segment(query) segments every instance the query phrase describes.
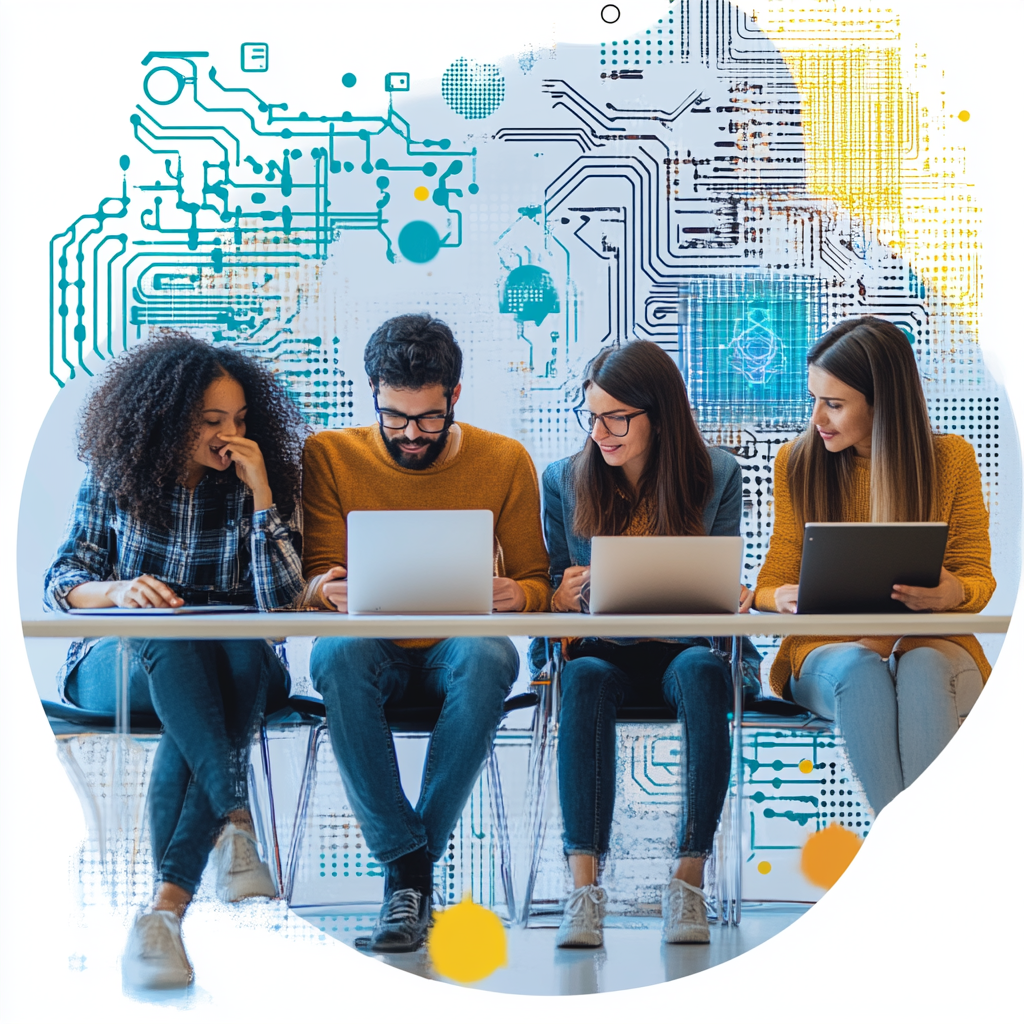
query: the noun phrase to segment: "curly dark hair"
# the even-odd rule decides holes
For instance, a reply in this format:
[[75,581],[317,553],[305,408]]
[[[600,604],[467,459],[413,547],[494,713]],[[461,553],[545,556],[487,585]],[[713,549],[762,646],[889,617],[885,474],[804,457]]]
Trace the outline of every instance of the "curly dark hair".
[[418,389],[433,384],[441,384],[449,397],[459,382],[462,368],[462,353],[449,328],[444,322],[427,314],[406,314],[388,320],[373,333],[364,351],[364,369],[376,392],[381,383],[396,388]]
[[[300,464],[302,445],[307,429],[299,411],[268,369],[252,358],[228,346],[217,347],[182,332],[165,332],[160,338],[137,347],[116,359],[82,408],[78,432],[78,455],[90,465],[100,485],[113,495],[119,507],[149,525],[168,526],[167,492],[182,479],[199,434],[202,396],[213,381],[226,375],[240,383],[247,399],[246,436],[257,443],[264,458],[269,484],[278,510],[284,519],[290,518],[300,497]],[[221,473],[209,469],[214,478],[225,483],[236,479],[232,466]]]

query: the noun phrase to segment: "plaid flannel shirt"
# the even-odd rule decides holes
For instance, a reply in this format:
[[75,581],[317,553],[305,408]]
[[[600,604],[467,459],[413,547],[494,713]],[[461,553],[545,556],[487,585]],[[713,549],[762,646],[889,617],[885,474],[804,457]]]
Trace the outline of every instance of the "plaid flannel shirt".
[[[113,496],[102,488],[88,470],[72,509],[64,539],[44,580],[44,603],[50,610],[69,610],[68,593],[82,583],[151,575],[167,584],[190,603],[202,603],[206,595],[220,602],[257,605],[262,612],[292,606],[304,587],[301,559],[301,503],[290,522],[284,523],[275,506],[254,512],[251,491],[232,473],[207,473],[193,491],[178,485],[167,495],[171,522],[167,528],[143,523],[116,506]],[[97,641],[88,639],[73,643],[58,680],[62,692],[67,674]]]

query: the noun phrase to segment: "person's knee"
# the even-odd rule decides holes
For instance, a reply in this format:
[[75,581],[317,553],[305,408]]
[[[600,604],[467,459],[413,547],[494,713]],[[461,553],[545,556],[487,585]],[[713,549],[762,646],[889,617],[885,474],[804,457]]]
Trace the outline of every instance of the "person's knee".
[[321,637],[313,645],[309,664],[310,676],[317,691],[326,696],[340,687],[350,690],[363,684],[371,684],[377,673],[380,661],[376,641],[353,638]]
[[[963,665],[958,665],[942,651],[928,646],[923,646],[906,652],[900,656],[897,662],[897,686],[902,696],[906,696],[911,691],[917,694],[932,694],[937,695],[955,692],[957,680],[962,673]],[[977,669],[972,663],[967,666],[968,671]]]
[[876,652],[856,644],[844,644],[842,650],[828,651],[826,655],[814,660],[812,673],[831,686],[838,700],[851,689],[861,693],[869,689],[885,692],[892,691],[893,683],[886,661]]
[[602,692],[610,683],[614,675],[614,667],[601,659],[592,657],[582,657],[568,662],[562,670],[560,699],[562,706],[577,704],[589,705],[594,704],[599,700]]
[[732,698],[729,669],[725,661],[709,649],[702,647],[692,647],[683,652],[669,666],[665,673],[663,681],[666,697],[675,698],[679,703],[697,695],[704,704],[719,705],[724,708],[731,706]]

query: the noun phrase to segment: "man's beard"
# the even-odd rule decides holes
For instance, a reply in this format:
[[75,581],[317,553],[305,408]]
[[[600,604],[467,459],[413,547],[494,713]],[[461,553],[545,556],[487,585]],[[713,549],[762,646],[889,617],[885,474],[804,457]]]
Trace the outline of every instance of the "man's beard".
[[[442,453],[448,440],[451,423],[432,441],[426,441],[422,438],[417,440],[422,453],[408,454],[399,447],[401,441],[389,439],[385,434],[383,428],[379,427],[383,442],[389,453],[398,465],[404,468],[416,470],[423,470],[432,465]],[[410,444],[406,438],[403,443]]]

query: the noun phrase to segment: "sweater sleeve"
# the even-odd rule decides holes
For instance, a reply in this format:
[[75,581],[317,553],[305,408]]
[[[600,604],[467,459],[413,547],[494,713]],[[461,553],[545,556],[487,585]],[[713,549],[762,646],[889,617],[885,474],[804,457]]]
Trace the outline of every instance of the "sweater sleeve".
[[761,611],[775,611],[774,592],[780,586],[798,583],[802,556],[802,533],[796,522],[788,484],[788,460],[792,445],[786,444],[779,449],[774,464],[773,507],[774,523],[768,551],[757,578],[755,601],[755,607]]
[[342,506],[332,465],[322,441],[315,435],[307,439],[303,454],[303,568],[307,578],[322,574],[335,565],[347,566],[347,534],[345,512]]
[[548,557],[541,528],[540,499],[535,469],[528,453],[520,445],[518,455],[506,497],[495,525],[495,534],[503,554],[505,575],[519,583],[526,597],[526,612],[549,610],[552,590],[548,569]]
[[977,614],[985,607],[997,586],[991,570],[991,547],[989,533],[989,515],[983,500],[980,472],[973,449],[968,442],[963,441],[957,464],[956,480],[949,520],[949,531],[943,567],[959,579],[964,589],[965,599],[954,611]]

